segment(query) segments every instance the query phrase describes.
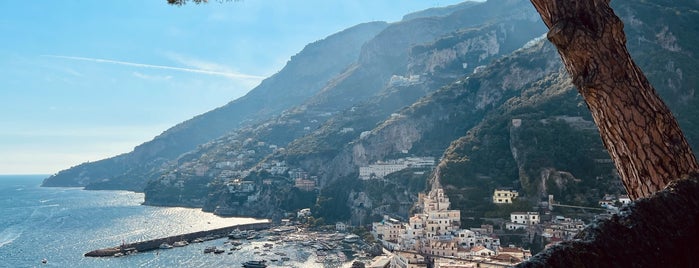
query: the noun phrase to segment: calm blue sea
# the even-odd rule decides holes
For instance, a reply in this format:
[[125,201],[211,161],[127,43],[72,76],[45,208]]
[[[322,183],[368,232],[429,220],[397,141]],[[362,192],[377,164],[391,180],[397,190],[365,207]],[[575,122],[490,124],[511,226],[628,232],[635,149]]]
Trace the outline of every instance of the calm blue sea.
[[[130,242],[256,221],[250,218],[223,218],[195,209],[142,206],[143,194],[123,191],[86,191],[79,188],[44,188],[39,186],[44,176],[0,176],[0,267],[241,267],[241,262],[258,258],[255,247],[263,245],[263,241],[247,243],[234,254],[203,254],[203,249],[208,246],[223,246],[225,239],[214,240],[179,248],[146,252],[119,258],[87,258],[82,255],[91,250],[119,245],[123,241]],[[292,260],[282,263],[275,263],[269,267],[323,267],[313,261],[313,255],[296,245],[284,245],[276,247],[290,256]],[[46,264],[41,263],[41,259],[48,259]]]

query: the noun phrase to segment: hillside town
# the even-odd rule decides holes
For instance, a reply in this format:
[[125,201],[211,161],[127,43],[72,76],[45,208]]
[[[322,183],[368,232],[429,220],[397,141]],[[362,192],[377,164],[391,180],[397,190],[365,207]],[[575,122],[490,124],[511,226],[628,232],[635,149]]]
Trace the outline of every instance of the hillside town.
[[[512,212],[508,221],[501,226],[495,227],[491,224],[483,224],[478,227],[462,228],[460,210],[450,209],[450,200],[436,179],[428,194],[421,193],[416,207],[419,212],[412,215],[407,222],[386,216],[381,221],[372,223],[371,235],[381,243],[385,254],[375,258],[368,267],[398,267],[403,268],[428,267],[511,267],[532,257],[532,251],[513,244],[502,244],[499,236],[506,232],[515,232],[529,240],[540,239],[547,247],[558,242],[570,240],[586,226],[584,220],[555,215],[551,211],[554,196],[550,196],[542,215],[537,211]],[[617,206],[629,203],[627,195],[618,196],[607,194],[600,202],[600,210],[606,211],[597,217],[606,217],[619,210]],[[519,196],[516,190],[504,188],[495,188],[492,198],[493,203],[503,205],[510,204]]]
[[500,240],[493,232],[493,225],[483,225],[478,228],[462,229],[460,225],[461,214],[459,210],[449,209],[451,203],[436,179],[431,191],[426,194],[420,194],[417,207],[420,212],[411,216],[408,222],[402,222],[387,216],[380,222],[373,222],[372,227],[372,235],[381,242],[386,249],[390,250],[390,254],[378,258],[370,267],[427,267],[427,263],[433,263],[435,267],[507,267],[528,259],[532,251],[511,245],[501,245]]

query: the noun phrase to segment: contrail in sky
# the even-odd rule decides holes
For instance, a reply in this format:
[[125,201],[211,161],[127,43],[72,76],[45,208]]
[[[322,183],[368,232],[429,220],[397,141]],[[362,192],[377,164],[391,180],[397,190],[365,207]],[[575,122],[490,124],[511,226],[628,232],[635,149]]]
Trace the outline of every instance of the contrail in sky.
[[198,73],[212,75],[216,75],[223,76],[231,78],[241,79],[260,80],[266,77],[244,74],[229,72],[224,72],[201,69],[197,69],[177,67],[158,65],[145,64],[112,60],[95,58],[79,57],[70,56],[50,55],[42,55],[48,57],[65,59],[85,61],[114,64],[138,67],[147,68],[170,70],[180,71],[194,73]]

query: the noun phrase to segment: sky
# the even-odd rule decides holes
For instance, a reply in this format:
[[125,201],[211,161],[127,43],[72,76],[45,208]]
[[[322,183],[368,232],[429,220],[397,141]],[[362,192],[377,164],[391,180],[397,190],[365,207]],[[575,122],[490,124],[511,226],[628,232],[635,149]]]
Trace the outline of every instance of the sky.
[[407,13],[462,2],[455,0],[364,0],[341,1],[319,0],[247,0],[221,3],[216,1],[201,5],[189,4],[180,7],[167,5],[165,0],[117,0],[107,1],[64,0],[60,1],[0,1],[0,174],[52,174],[84,162],[97,160],[132,151],[134,147],[151,139],[176,124],[223,105],[243,95],[259,84],[261,80],[279,71],[289,59],[307,44],[357,24],[372,21],[397,22]]

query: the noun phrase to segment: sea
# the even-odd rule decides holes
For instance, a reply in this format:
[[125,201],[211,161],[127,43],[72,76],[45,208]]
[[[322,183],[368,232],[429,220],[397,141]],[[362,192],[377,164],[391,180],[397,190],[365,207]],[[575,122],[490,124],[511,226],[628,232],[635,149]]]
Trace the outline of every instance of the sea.
[[[117,246],[121,244],[240,224],[259,222],[263,220],[250,218],[224,218],[192,208],[142,206],[144,194],[125,191],[89,191],[78,188],[39,187],[45,175],[2,175],[0,179],[0,267],[230,267],[241,267],[241,262],[260,259],[260,249],[266,241],[246,241],[241,250],[219,254],[204,254],[203,249],[210,246],[225,247],[226,238],[207,241],[186,246],[139,253],[121,257],[95,258],[82,256],[87,252],[97,249]],[[291,243],[276,245],[275,252],[290,257],[288,261],[268,262],[269,267],[329,267],[316,261],[312,249]],[[331,265],[335,267],[350,267],[350,262]]]

